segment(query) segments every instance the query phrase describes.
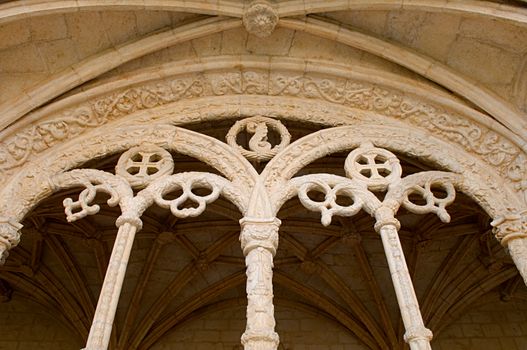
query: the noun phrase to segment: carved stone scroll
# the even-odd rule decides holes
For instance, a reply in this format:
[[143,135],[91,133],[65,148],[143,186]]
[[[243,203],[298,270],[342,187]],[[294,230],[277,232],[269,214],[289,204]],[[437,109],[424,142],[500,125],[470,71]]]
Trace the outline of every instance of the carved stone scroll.
[[[273,119],[260,116],[256,116],[238,121],[233,125],[226,136],[226,140],[229,145],[240,152],[243,156],[250,160],[259,162],[268,160],[274,157],[280,151],[290,144],[291,136],[286,127],[278,120]],[[248,142],[249,151],[237,143],[237,136],[244,130],[252,135]],[[275,131],[280,138],[280,143],[274,146],[268,141],[270,129]]]
[[280,220],[273,218],[267,220],[245,217],[240,222],[242,231],[240,237],[241,244],[246,260],[247,285],[246,289],[248,301],[246,330],[242,336],[241,340],[245,350],[276,350],[279,343],[279,337],[275,330],[272,275],[273,260],[278,244],[278,231]]

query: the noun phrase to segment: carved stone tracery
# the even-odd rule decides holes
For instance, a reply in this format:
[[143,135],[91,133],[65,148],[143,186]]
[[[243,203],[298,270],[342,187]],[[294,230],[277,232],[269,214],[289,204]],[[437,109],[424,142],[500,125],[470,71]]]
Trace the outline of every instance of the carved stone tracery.
[[[295,168],[306,165],[306,159],[319,158],[344,146],[349,135],[344,127],[309,135],[306,139],[312,138],[312,145],[302,139],[289,146],[290,137],[286,128],[277,120],[259,116],[238,121],[228,134],[229,151],[238,152],[240,163],[230,171],[239,170],[231,181],[215,174],[193,172],[173,174],[174,164],[170,153],[159,146],[147,143],[130,149],[122,154],[117,165],[115,175],[93,169],[79,169],[60,174],[49,180],[53,190],[84,185],[77,201],[68,198],[63,202],[69,222],[99,212],[99,206],[93,203],[98,191],[109,194],[108,205],[119,205],[122,212],[116,223],[119,229],[87,346],[89,350],[105,347],[108,343],[118,298],[135,233],[141,229],[141,215],[152,203],[168,209],[179,219],[202,214],[207,205],[222,195],[229,199],[239,207],[246,217],[240,221],[241,227],[240,241],[247,265],[247,328],[241,340],[246,349],[276,349],[280,339],[275,331],[272,276],[273,260],[278,244],[278,229],[280,222],[273,215],[288,198],[297,195],[305,208],[320,212],[322,225],[330,225],[334,215],[352,216],[363,209],[376,219],[375,229],[382,239],[406,330],[405,339],[413,350],[430,349],[431,332],[424,326],[398,235],[400,225],[395,215],[401,206],[411,212],[421,214],[434,213],[444,222],[451,220],[445,208],[455,200],[455,188],[470,189],[462,175],[448,172],[430,171],[409,175],[403,178],[401,165],[397,157],[387,149],[375,146],[371,141],[365,141],[349,153],[343,166],[347,177],[325,174],[313,174],[289,179]],[[509,249],[521,271],[526,264],[517,258],[525,253],[525,243],[512,238],[524,238],[526,229],[523,215],[509,215],[495,221],[497,237],[504,242],[510,241]],[[218,169],[225,169],[227,159],[239,159],[226,156],[224,148],[216,147],[214,152],[211,148],[214,142],[205,138],[195,144],[195,154]],[[252,160],[272,160],[259,177],[243,157]],[[238,133],[244,129],[255,135],[248,141],[250,152],[242,148],[236,142]],[[270,126],[281,136],[281,143],[273,148],[267,139]],[[179,142],[185,150],[184,130],[177,129],[171,136],[171,142]],[[315,263],[307,259],[303,268],[307,271],[317,271]],[[329,135],[340,143],[337,147],[327,142],[323,135]],[[179,191],[177,198],[166,198],[173,191]],[[379,199],[375,192],[386,192],[383,200]],[[320,192],[322,199],[313,197],[312,192]],[[206,194],[196,193],[195,188],[205,189]],[[189,201],[196,205],[190,207],[185,206]],[[346,200],[344,205],[339,201],[343,196]],[[135,196],[133,189],[142,189]],[[205,260],[197,266],[207,266]]]
[[[226,70],[220,74],[207,72],[196,76],[167,78],[115,92],[105,93],[95,98],[91,98],[76,107],[70,107],[51,113],[48,117],[5,138],[0,147],[0,174],[9,175],[17,168],[23,165],[30,159],[52,147],[87,131],[136,112],[188,99],[209,96],[260,94],[272,96],[287,96],[321,100],[362,111],[371,111],[377,114],[401,120],[430,132],[448,141],[459,145],[497,169],[501,175],[507,178],[527,204],[527,188],[524,184],[527,173],[525,154],[518,146],[483,123],[476,122],[457,112],[391,88],[351,78],[340,78],[326,74],[321,78],[315,73],[299,74],[293,71],[277,69],[271,72],[253,69],[241,71]],[[151,115],[145,122],[151,122]],[[197,120],[182,120],[188,122]]]

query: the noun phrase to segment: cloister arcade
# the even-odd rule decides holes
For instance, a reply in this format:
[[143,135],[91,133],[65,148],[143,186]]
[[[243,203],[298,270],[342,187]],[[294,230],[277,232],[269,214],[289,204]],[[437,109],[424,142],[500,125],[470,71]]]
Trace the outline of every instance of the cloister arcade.
[[[286,349],[523,349],[527,346],[527,9],[522,2],[466,1],[200,1],[27,1],[0,3],[0,37],[8,47],[0,49],[1,93],[0,194],[0,293],[4,301],[0,306],[0,349]],[[469,26],[482,30],[480,41],[512,55],[520,64],[503,67],[487,52],[494,80],[510,73],[514,77],[507,83],[486,79],[469,65],[484,64],[485,50],[463,41]],[[96,21],[106,15],[113,22],[136,19],[133,36],[124,21],[118,27],[97,28]],[[25,46],[34,47],[48,69],[39,76],[30,68],[40,63]],[[448,42],[449,24],[426,29],[426,22],[449,23],[457,20],[459,28]],[[10,43],[27,26],[33,28],[26,42]],[[27,72],[8,71],[15,58],[28,65]],[[404,34],[427,37],[406,47]],[[513,43],[506,31],[526,40]],[[105,48],[101,34],[115,40]],[[380,17],[390,29],[380,34]],[[43,43],[48,35],[55,46],[49,48]],[[458,54],[465,60],[463,65],[451,58]],[[75,50],[75,57],[68,60],[66,51]],[[424,16],[419,25],[410,20]]]

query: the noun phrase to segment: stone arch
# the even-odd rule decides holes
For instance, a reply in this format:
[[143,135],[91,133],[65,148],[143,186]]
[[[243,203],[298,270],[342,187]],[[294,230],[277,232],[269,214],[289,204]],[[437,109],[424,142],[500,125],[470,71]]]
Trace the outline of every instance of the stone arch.
[[[332,153],[354,149],[364,142],[373,142],[375,146],[392,150],[396,152],[410,154],[420,159],[429,161],[448,171],[459,174],[463,174],[463,180],[455,184],[459,189],[472,198],[494,218],[515,207],[518,212],[522,207],[521,199],[511,200],[514,196],[513,192],[496,185],[503,182],[498,174],[491,174],[487,169],[485,178],[479,175],[485,173],[486,166],[465,152],[458,149],[419,131],[392,125],[380,125],[369,123],[361,123],[351,126],[345,126],[321,130],[296,141],[272,159],[262,174],[263,180],[270,193],[279,193],[279,188],[283,188],[286,182],[306,165],[321,157]],[[274,208],[276,214],[285,198],[273,197],[278,202]]]
[[[322,61],[308,61],[293,59],[283,62],[264,59],[241,60],[237,57],[226,57],[183,66],[167,65],[161,66],[161,73],[155,68],[142,70],[124,79],[119,79],[64,99],[31,114],[3,132],[0,148],[0,170],[6,177],[14,174],[19,167],[50,148],[110,122],[133,118],[140,123],[153,120],[168,120],[179,125],[218,118],[217,114],[226,113],[232,117],[269,111],[278,117],[285,110],[299,120],[303,119],[323,125],[343,125],[354,119],[371,119],[381,122],[380,115],[435,133],[440,138],[457,144],[495,168],[522,196],[521,178],[527,174],[525,158],[526,144],[522,139],[489,117],[434,88],[393,74],[378,72],[358,66],[352,69]],[[208,104],[206,113],[191,100],[198,100]],[[340,118],[333,118],[329,112],[340,114]],[[302,104],[311,104],[309,109]]]
[[[236,17],[242,17],[244,6],[235,2],[225,1],[220,1],[213,3],[207,3],[183,1],[170,1],[140,2],[123,3],[116,0],[111,0],[102,4],[95,4],[88,2],[54,0],[48,2],[46,7],[37,1],[24,3],[23,5],[11,4],[0,6],[0,23],[12,21],[21,17],[34,16],[41,16],[50,14],[92,10],[118,10],[135,9],[181,11],[192,12],[213,15],[222,15]],[[441,0],[417,0],[402,6],[411,10],[437,11],[455,13],[464,13],[517,22],[521,24],[527,23],[527,15],[520,9],[507,5],[481,2],[472,0],[459,0],[446,3]],[[400,0],[366,1],[360,1],[344,2],[336,0],[330,0],[320,4],[311,4],[307,8],[302,0],[288,2],[287,6],[278,6],[278,13],[282,16],[306,15],[312,13],[348,10],[395,10],[401,8]]]
[[[308,79],[301,93],[295,94],[285,89],[275,95],[269,90],[259,90],[258,85],[246,83],[252,71],[237,68],[234,72],[236,86],[230,87],[226,82],[217,85],[206,94],[191,95],[188,99],[176,100],[169,103],[153,105],[144,104],[143,108],[131,108],[132,113],[124,113],[117,118],[87,127],[62,139],[55,134],[53,115],[44,116],[38,130],[44,132],[45,148],[40,152],[29,152],[22,162],[5,171],[4,175],[9,181],[2,198],[10,198],[21,189],[26,193],[17,203],[6,202],[2,205],[9,218],[18,218],[53,190],[48,180],[51,175],[73,168],[88,160],[131,147],[144,140],[166,147],[177,147],[178,151],[194,156],[209,163],[232,181],[247,189],[257,188],[263,194],[258,174],[244,158],[220,141],[171,125],[226,118],[244,117],[258,114],[316,124],[322,127],[337,126],[310,135],[292,145],[269,163],[261,178],[271,180],[273,169],[279,168],[285,181],[305,162],[343,147],[348,149],[357,146],[359,141],[374,141],[377,145],[433,161],[443,168],[458,173],[475,168],[470,175],[475,175],[470,181],[458,185],[470,194],[495,218],[512,207],[518,212],[523,207],[521,194],[514,190],[514,182],[507,170],[514,160],[522,156],[522,147],[508,132],[477,113],[467,112],[468,107],[439,96],[451,103],[449,109],[427,115],[425,120],[430,121],[434,115],[447,119],[456,111],[459,119],[485,129],[485,133],[498,136],[500,147],[504,141],[507,147],[496,149],[498,154],[507,154],[508,147],[512,147],[516,158],[504,156],[508,160],[495,171],[482,178],[478,173],[492,164],[495,149],[489,148],[497,141],[490,139],[481,150],[471,143],[465,144],[448,134],[448,130],[436,131],[436,137],[426,136],[426,123],[414,125],[410,118],[400,118],[406,104],[399,104],[395,113],[375,106],[370,109],[348,104],[338,96],[319,87],[328,85],[329,73],[322,77],[323,84],[317,85],[317,78],[306,79],[307,73],[292,82]],[[125,92],[107,91],[117,106]],[[86,110],[85,106],[73,106],[82,118]],[[311,143],[312,152],[303,153],[302,145]],[[34,190],[36,184],[41,193],[28,194],[24,189]],[[258,61],[253,70],[270,67]],[[286,158],[295,154],[295,149],[302,157],[293,160]],[[416,105],[431,103],[421,96]],[[267,191],[279,185],[269,181]],[[221,161],[214,160],[218,154],[226,155]],[[242,222],[242,233],[251,225]],[[276,222],[264,221],[265,225],[277,226]],[[451,150],[458,156],[452,159],[448,157]],[[252,195],[250,199],[254,202],[262,198]],[[63,116],[71,111],[58,109]],[[497,187],[502,185],[505,190],[500,194]],[[51,125],[52,129],[44,129],[42,125]],[[195,103],[209,101],[205,106]],[[190,146],[187,140],[195,140]],[[357,132],[362,127],[365,133]],[[269,250],[277,248],[265,246]]]
[[[3,195],[4,200],[1,205],[4,215],[13,219],[19,221],[36,205],[43,199],[53,192],[54,186],[51,181],[52,177],[82,164],[94,158],[102,157],[125,150],[145,142],[159,145],[178,152],[198,159],[212,166],[234,183],[248,192],[255,182],[256,172],[244,158],[224,144],[210,137],[188,130],[168,125],[159,124],[146,128],[139,126],[109,128],[103,133],[96,132],[90,133],[75,141],[62,145],[54,152],[55,156],[47,154],[41,163],[26,166],[5,188]],[[241,209],[247,205],[243,200],[236,203]]]

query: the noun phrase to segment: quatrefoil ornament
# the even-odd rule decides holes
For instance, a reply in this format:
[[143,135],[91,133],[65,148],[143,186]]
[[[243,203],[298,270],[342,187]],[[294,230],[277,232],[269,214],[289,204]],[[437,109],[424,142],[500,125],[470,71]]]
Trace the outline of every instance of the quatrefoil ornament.
[[345,164],[345,170],[348,177],[365,184],[370,190],[377,191],[382,191],[386,189],[388,185],[400,179],[402,173],[402,169],[399,160],[394,154],[387,150],[375,147],[372,143],[365,143],[350,153],[346,159]]
[[174,162],[170,153],[161,147],[154,145],[142,145],[130,149],[121,155],[116,168],[116,174],[126,179],[133,188],[144,188],[153,181],[163,176],[172,174],[174,167]]

